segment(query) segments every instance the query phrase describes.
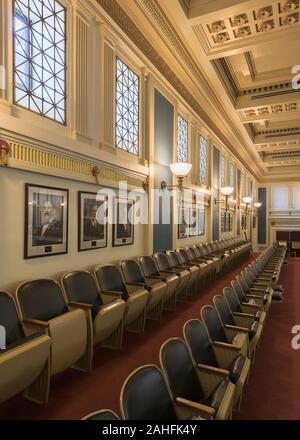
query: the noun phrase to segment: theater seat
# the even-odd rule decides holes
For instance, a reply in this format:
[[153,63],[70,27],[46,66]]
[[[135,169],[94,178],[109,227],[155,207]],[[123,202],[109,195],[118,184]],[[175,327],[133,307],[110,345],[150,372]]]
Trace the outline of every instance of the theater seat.
[[84,310],[79,308],[73,309],[69,308],[60,286],[56,281],[48,279],[39,279],[27,282],[19,286],[16,293],[18,303],[27,335],[44,329],[51,338],[50,373],[54,375],[63,371],[70,367],[73,367],[83,371],[89,371],[91,366],[89,348],[87,342],[87,333],[88,331],[86,318]]
[[[262,304],[266,313],[268,313],[272,300],[272,294],[268,289],[253,285],[252,282],[248,276],[245,272],[246,271],[242,271],[241,274],[236,277],[236,279],[242,288],[245,294],[248,295],[253,295],[256,297],[255,300],[258,303]],[[259,303],[259,299],[260,297],[260,301]]]
[[121,348],[123,336],[123,320],[126,304],[120,297],[118,297],[104,304],[96,283],[91,273],[87,271],[75,271],[64,274],[62,278],[62,284],[70,306],[74,308],[79,308],[85,311],[89,331],[88,334],[88,343],[91,351],[93,351],[93,346],[100,343],[104,346],[112,348]]
[[[243,332],[238,332],[236,329],[226,328],[223,323],[216,309],[212,305],[207,305],[201,308],[201,317],[216,351],[223,361],[227,369],[237,356],[241,354],[246,357],[248,357],[249,351],[248,336]],[[223,351],[224,347],[228,349],[226,352]]]
[[102,410],[100,410],[92,413],[82,418],[82,420],[101,421],[116,421],[120,420],[119,416],[114,412],[110,410],[106,409]]
[[202,369],[197,367],[193,361],[185,342],[178,338],[172,338],[165,342],[160,349],[160,363],[166,382],[168,385],[173,401],[179,406],[182,413],[182,418],[188,418],[193,415],[208,416],[218,420],[230,419],[231,417],[235,386],[229,381],[228,376],[219,376],[207,371],[204,374]]
[[217,295],[213,297],[213,302],[217,310],[225,328],[226,329],[230,328],[238,332],[244,332],[248,337],[249,341],[250,357],[252,360],[254,359],[256,347],[260,340],[262,333],[263,328],[259,321],[255,321],[253,315],[249,316],[242,314],[238,315],[234,315],[230,308],[225,296],[221,295]]
[[217,272],[217,263],[218,259],[217,258],[215,259],[207,257],[202,254],[202,247],[199,245],[195,245],[193,246],[196,258],[196,260],[206,262],[209,268],[209,280],[212,281],[215,279]]
[[151,420],[162,421],[189,420],[187,419],[199,420],[203,418],[197,416],[199,411],[192,411],[188,416],[184,415],[177,404],[173,403],[160,369],[154,365],[146,365],[137,369],[130,374],[124,383],[121,390],[120,399],[121,412],[123,420],[140,420],[144,421]]
[[175,273],[160,272],[154,258],[149,256],[139,256],[139,261],[144,277],[146,281],[150,280],[158,280],[162,281],[167,284],[167,288],[164,294],[163,299],[163,303],[164,309],[169,310],[176,310],[176,302],[177,290],[179,279]]
[[100,290],[102,295],[113,298],[122,298],[126,303],[126,307],[124,317],[124,324],[127,330],[135,332],[143,332],[145,327],[146,314],[146,310],[149,294],[148,290],[138,287],[130,286],[126,286],[122,278],[119,268],[114,265],[106,265],[104,266],[99,266],[94,269],[94,273],[99,285]]
[[[248,376],[250,367],[250,360],[246,357],[242,355],[239,355],[228,365],[224,363],[224,358],[220,357],[211,340],[203,323],[197,319],[192,319],[185,323],[183,330],[184,338],[191,352],[194,362],[202,372],[202,374],[207,376],[208,381],[211,374],[221,378],[228,377],[231,382],[235,385],[235,390],[234,407],[239,409],[240,405],[243,388]],[[225,351],[229,349],[225,348],[222,350]]]
[[162,252],[157,252],[153,255],[156,261],[159,271],[163,273],[171,274],[175,274],[178,278],[178,283],[177,290],[176,301],[180,302],[181,301],[186,302],[187,293],[190,277],[190,273],[188,270],[181,267],[172,267],[170,262],[170,258],[166,254]]
[[198,288],[200,287],[200,283],[199,282],[201,277],[200,273],[201,269],[199,265],[191,263],[187,253],[186,249],[182,248],[178,248],[176,251],[176,255],[177,254],[179,259],[182,266],[191,271],[191,276],[189,290],[189,295],[193,295],[198,293]]
[[189,273],[189,282],[187,291],[187,295],[190,296],[196,293],[197,289],[197,282],[199,269],[197,266],[189,264],[190,263],[184,264],[184,263],[178,253],[172,250],[168,250],[167,249],[166,254],[168,256],[171,267],[175,270],[188,271]]
[[166,283],[160,280],[154,279],[145,279],[141,269],[137,261],[131,259],[127,260],[121,260],[120,265],[121,269],[126,285],[147,289],[149,293],[149,296],[147,306],[147,318],[152,319],[156,319],[161,320],[163,311],[163,298],[166,291],[168,287]]
[[5,347],[0,348],[0,403],[2,403],[19,393],[24,392],[23,396],[28,399],[40,404],[47,403],[49,394],[49,387],[50,337],[43,332],[39,332],[26,337],[18,314],[15,302],[12,296],[5,292],[0,291],[0,324],[5,330]]
[[[260,310],[259,306],[255,304],[245,302],[243,299],[241,302],[233,287],[227,287],[223,289],[223,293],[229,305],[232,312],[235,316],[239,316],[240,314],[244,314],[252,316],[254,320],[259,322],[262,326],[265,324],[266,314],[265,312]],[[237,283],[235,280],[231,283]]]
[[185,249],[188,255],[188,256],[190,263],[194,264],[200,267],[200,282],[202,286],[204,286],[208,284],[211,279],[211,272],[212,270],[211,263],[208,261],[196,256],[196,252],[194,246],[187,246]]

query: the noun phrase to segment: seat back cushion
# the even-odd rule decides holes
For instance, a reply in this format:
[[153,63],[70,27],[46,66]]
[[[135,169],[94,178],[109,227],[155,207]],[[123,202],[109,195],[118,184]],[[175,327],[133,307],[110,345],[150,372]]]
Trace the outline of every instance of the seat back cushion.
[[187,263],[189,262],[189,258],[186,250],[182,248],[181,248],[177,250],[177,252],[181,259],[183,263]]
[[231,283],[231,285],[238,297],[240,302],[241,303],[246,301],[246,297],[241,286],[240,285],[237,280],[233,280]]
[[214,304],[219,313],[224,325],[228,324],[231,325],[235,325],[233,317],[230,309],[227,303],[226,298],[222,295],[218,295],[214,297]]
[[126,282],[130,283],[133,282],[137,282],[144,283],[144,281],[142,273],[140,268],[137,262],[133,260],[123,260],[121,263],[121,268]]
[[137,370],[129,379],[126,384],[122,394],[122,402],[125,419],[130,420],[176,420],[175,412],[162,375],[159,369],[154,366],[146,366]]
[[225,332],[223,326],[222,321],[221,321],[217,311],[214,307],[210,306],[206,306],[202,308],[201,313],[202,319],[207,328],[210,337],[212,341],[227,342],[227,340]]
[[106,291],[112,291],[125,292],[125,286],[123,282],[121,274],[119,270],[116,266],[110,265],[106,265],[108,266],[103,266],[97,269],[96,272],[97,279],[99,283],[101,290]]
[[156,260],[158,267],[160,271],[168,270],[172,269],[171,268],[168,256],[165,254],[161,252],[157,252],[153,255]]
[[198,402],[202,399],[204,395],[197,376],[194,365],[186,345],[183,341],[177,338],[175,338],[166,342],[162,348],[161,357],[162,365],[165,373],[174,399],[177,397],[181,397],[193,401]]
[[192,246],[188,246],[187,248],[187,252],[190,260],[196,260],[197,256],[196,258],[196,254],[194,248]]
[[240,303],[236,293],[234,292],[233,288],[227,287],[223,289],[223,293],[230,307],[233,312],[240,312],[242,311]]
[[184,327],[184,335],[187,342],[191,350],[194,359],[197,364],[204,364],[216,367],[218,367],[217,361],[215,356],[211,342],[206,329],[203,323],[200,320],[194,319],[187,322]]
[[140,263],[145,276],[147,277],[154,276],[159,276],[159,272],[157,269],[157,267],[153,258],[148,256],[143,256],[139,258],[139,261]]
[[6,342],[6,346],[8,346],[24,336],[23,330],[22,328],[13,298],[5,292],[0,292],[0,325],[4,327],[5,331]]
[[90,272],[79,271],[69,273],[64,276],[63,281],[64,287],[68,297],[69,301],[73,301],[95,305],[103,302],[100,297],[97,286],[93,277]]
[[18,297],[22,313],[24,317],[46,321],[50,320],[69,311],[64,300],[60,286],[52,280],[40,279],[41,280],[36,280],[25,283],[18,289]]
[[175,251],[167,251],[167,254],[169,258],[170,263],[172,267],[177,266],[183,265],[182,264],[182,263],[179,256],[178,255]]

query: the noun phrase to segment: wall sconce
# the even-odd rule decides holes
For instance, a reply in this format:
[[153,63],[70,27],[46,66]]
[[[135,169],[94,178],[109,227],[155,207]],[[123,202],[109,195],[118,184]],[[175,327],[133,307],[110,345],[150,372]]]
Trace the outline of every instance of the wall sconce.
[[253,197],[243,197],[243,199],[242,199],[244,204],[246,205],[245,208],[246,206],[246,210],[245,212],[247,216],[250,212],[250,209],[249,208],[251,204],[253,199],[251,198]]
[[7,166],[8,164],[8,159],[10,151],[10,147],[9,143],[5,140],[4,139],[0,139],[0,166]]
[[[178,183],[177,187],[182,191],[184,178],[189,174],[192,168],[192,164],[191,163],[177,162],[175,163],[170,164],[170,168],[173,174],[177,177]],[[164,190],[168,188],[173,188],[176,186],[172,185],[168,185],[165,181],[161,181],[161,189]]]
[[262,205],[262,203],[260,202],[256,202],[252,205],[256,208],[259,209]]
[[[229,210],[229,205],[228,200],[229,202],[229,197],[233,194],[234,190],[234,188],[232,187],[221,187],[220,190],[221,194],[226,197],[225,198],[226,212]],[[220,203],[224,203],[224,199],[219,199],[215,198],[215,204]]]

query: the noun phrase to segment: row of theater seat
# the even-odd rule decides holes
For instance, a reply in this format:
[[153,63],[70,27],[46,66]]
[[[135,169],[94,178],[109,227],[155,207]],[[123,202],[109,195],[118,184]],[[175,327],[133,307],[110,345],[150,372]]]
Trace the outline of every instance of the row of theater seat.
[[113,348],[121,348],[124,328],[134,332],[142,332],[145,327],[146,319],[161,319],[164,309],[174,310],[178,301],[185,301],[188,296],[196,294],[201,286],[206,284],[218,274],[230,269],[234,263],[251,253],[251,243],[242,241],[238,238],[223,240],[156,253],[152,256],[142,256],[137,259],[122,260],[119,265],[103,265],[95,267],[92,272],[79,270],[67,273],[63,276],[60,283],[54,280],[42,279],[24,282],[17,289],[15,298],[5,292],[0,292],[0,324],[6,333],[6,348],[0,350],[0,403],[25,389],[24,397],[38,403],[45,403],[49,400],[50,381],[52,376],[71,367],[88,373],[92,367],[94,345],[99,344]]
[[[214,305],[204,306],[201,310],[201,320],[193,319],[186,322],[183,328],[183,338],[171,338],[160,347],[160,368],[154,365],[143,366],[131,373],[124,383],[120,395],[121,417],[126,420],[184,420],[231,419],[233,410],[239,410],[244,386],[248,378],[251,364],[254,359],[255,351],[261,337],[267,314],[272,303],[283,299],[283,287],[278,285],[278,280],[285,255],[285,249],[274,244],[249,265],[232,281],[231,286],[224,288],[223,295],[216,295],[213,299]],[[102,410],[86,416],[83,420],[119,420],[118,416],[110,410]]]

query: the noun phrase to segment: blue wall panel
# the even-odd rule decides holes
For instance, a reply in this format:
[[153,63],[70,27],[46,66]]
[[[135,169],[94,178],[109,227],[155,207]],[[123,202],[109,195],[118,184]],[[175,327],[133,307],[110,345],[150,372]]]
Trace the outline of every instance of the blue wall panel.
[[[173,140],[174,118],[174,107],[166,98],[157,91],[155,91],[155,108],[154,143],[154,174],[155,178],[154,183],[155,188],[160,188],[161,181],[165,181],[170,184],[172,183],[172,175],[169,166],[173,161]],[[159,224],[153,225],[153,251],[162,251],[173,248],[173,221],[169,224],[162,224],[161,219]]]
[[[239,207],[237,207],[237,235],[240,235],[241,229],[241,215]],[[237,172],[237,194],[239,194],[241,182],[241,170],[238,169]]]
[[267,242],[266,220],[267,214],[267,188],[258,188],[258,199],[262,204],[261,208],[258,209],[258,244],[266,244]]
[[215,199],[219,199],[219,192],[220,158],[220,152],[217,147],[213,147],[213,181],[212,210],[212,240],[218,240],[219,238],[220,215],[219,214],[219,204],[215,204],[214,201]]

